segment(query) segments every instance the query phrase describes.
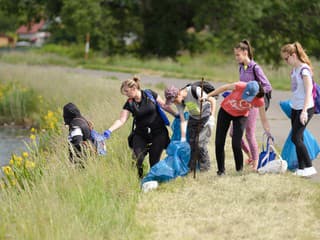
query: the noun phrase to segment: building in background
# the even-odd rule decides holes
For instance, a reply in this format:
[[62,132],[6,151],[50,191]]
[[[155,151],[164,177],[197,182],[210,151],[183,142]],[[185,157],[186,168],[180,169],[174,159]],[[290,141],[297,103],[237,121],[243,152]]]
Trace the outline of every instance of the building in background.
[[41,47],[46,41],[50,36],[50,34],[47,30],[47,24],[43,19],[39,21],[41,22],[35,23],[31,23],[27,25],[23,25],[18,28],[16,32],[18,36],[18,41],[15,46],[34,46]]
[[13,37],[3,34],[0,33],[0,47],[11,47],[11,48],[15,47],[15,39]]

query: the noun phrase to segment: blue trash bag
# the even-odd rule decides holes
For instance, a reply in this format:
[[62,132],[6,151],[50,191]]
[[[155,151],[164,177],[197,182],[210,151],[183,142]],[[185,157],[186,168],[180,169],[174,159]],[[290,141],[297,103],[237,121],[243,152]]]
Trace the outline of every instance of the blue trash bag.
[[[293,170],[294,170],[298,167],[298,163],[296,151],[296,148],[291,139],[292,134],[292,130],[290,130],[289,134],[286,140],[282,149],[281,156],[283,159],[287,161],[288,165],[288,169]],[[303,136],[304,138],[304,142],[306,146],[311,160],[315,160],[320,152],[320,147],[317,141],[311,133],[306,129]],[[282,101],[280,102],[280,106],[284,113],[290,118],[291,116],[291,104],[290,100],[286,100],[288,101]]]
[[[181,137],[180,119],[181,118],[176,117],[172,123],[171,128],[173,132],[173,133],[171,137],[171,141],[180,141]],[[188,120],[189,118],[189,113],[187,112],[185,112],[184,115],[185,120]],[[188,133],[186,134],[187,136],[187,141],[188,139]]]
[[[188,142],[180,142],[181,134],[180,123],[180,119],[176,117],[173,122],[171,126],[173,132],[170,143],[166,150],[167,156],[152,167],[147,175],[143,179],[141,183],[142,184],[149,181],[154,181],[163,182],[168,181],[177,177],[186,175],[189,171],[188,164],[190,160],[191,152],[190,146]],[[189,115],[186,111],[184,114],[185,119],[188,121]]]
[[167,152],[167,157],[160,161],[152,167],[147,175],[143,179],[141,183],[142,184],[146,182],[151,181],[165,182],[175,178],[179,176],[184,176],[189,172],[188,163],[189,163],[191,150],[188,142],[171,141],[167,149],[166,154]]

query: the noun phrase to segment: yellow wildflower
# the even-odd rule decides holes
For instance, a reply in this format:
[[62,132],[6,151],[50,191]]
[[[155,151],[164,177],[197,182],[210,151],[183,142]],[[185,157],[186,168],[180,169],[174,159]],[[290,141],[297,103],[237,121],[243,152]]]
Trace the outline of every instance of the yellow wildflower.
[[17,184],[17,180],[15,179],[11,179],[10,182],[12,186],[15,186]]
[[5,174],[5,175],[9,176],[13,176],[14,174],[14,173],[11,167],[9,166],[3,166],[2,169]]
[[20,157],[16,157],[15,161],[16,159],[16,162],[17,166],[21,166],[22,161],[23,161],[22,157],[18,156]]
[[22,155],[23,158],[28,158],[29,155],[28,152],[23,152]]
[[35,163],[32,161],[26,160],[25,165],[26,168],[29,169],[33,169],[35,167]]
[[10,159],[9,164],[12,165],[14,164],[14,159]]
[[34,141],[36,138],[37,137],[33,134],[31,134],[30,137],[30,139]]
[[54,115],[52,111],[48,110],[48,114],[47,115],[48,119],[52,118]]
[[37,132],[36,131],[36,129],[35,128],[31,128],[30,132],[33,133]]

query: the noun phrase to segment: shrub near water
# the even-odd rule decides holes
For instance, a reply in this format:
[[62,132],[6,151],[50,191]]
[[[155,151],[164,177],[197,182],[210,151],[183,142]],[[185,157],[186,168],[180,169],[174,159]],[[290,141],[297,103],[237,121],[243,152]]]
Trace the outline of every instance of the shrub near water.
[[18,125],[23,124],[32,125],[36,121],[38,113],[40,112],[41,97],[36,94],[32,89],[28,89],[21,86],[17,83],[10,83],[6,85],[0,84],[0,119],[1,123],[13,122]]

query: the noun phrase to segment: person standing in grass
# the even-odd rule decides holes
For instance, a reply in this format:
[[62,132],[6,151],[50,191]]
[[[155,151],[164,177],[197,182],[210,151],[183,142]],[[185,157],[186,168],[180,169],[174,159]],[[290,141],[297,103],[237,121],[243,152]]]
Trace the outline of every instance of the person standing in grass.
[[[248,40],[243,40],[237,44],[234,49],[235,60],[239,63],[239,69],[240,81],[243,82],[256,81],[260,83],[263,88],[265,93],[264,98],[265,106],[266,110],[268,109],[270,102],[272,88],[270,83],[268,79],[264,73],[262,69],[253,59],[253,50]],[[259,153],[258,146],[255,134],[257,116],[258,116],[258,108],[250,108],[245,129],[245,135],[247,142],[243,139],[241,143],[243,151],[249,156],[245,163],[252,164],[253,169],[257,169],[258,163]],[[232,136],[232,129],[231,134]]]
[[[133,149],[134,155],[136,159],[136,165],[138,170],[138,174],[141,179],[143,176],[143,162],[146,155],[149,154],[149,163],[151,167],[159,162],[162,152],[166,148],[170,141],[169,135],[164,121],[160,114],[154,101],[157,101],[158,104],[173,115],[176,115],[171,108],[167,108],[163,99],[155,92],[151,90],[142,90],[140,86],[140,79],[136,77],[131,78],[122,82],[120,90],[122,94],[126,95],[128,99],[125,103],[120,113],[120,117],[103,133],[106,138],[110,138],[112,132],[121,127],[126,123],[130,115],[132,113],[134,126],[132,130],[132,134],[128,145]],[[147,91],[152,95],[153,100],[148,96]]]
[[[231,121],[233,126],[232,143],[232,148],[234,156],[236,168],[236,171],[241,172],[243,169],[243,155],[241,147],[241,142],[245,128],[247,124],[248,117],[252,108],[257,108],[259,111],[262,124],[266,134],[271,137],[269,122],[266,117],[264,102],[264,91],[262,86],[256,81],[251,81],[249,82],[238,82],[224,85],[209,93],[207,97],[218,95],[226,91],[232,91],[229,95],[225,97],[221,104],[218,114],[217,121],[215,143],[215,151],[218,170],[217,173],[220,176],[225,174],[225,146],[226,136],[231,123]],[[203,98],[205,101],[207,98]]]
[[[216,99],[212,97],[209,97],[207,102],[203,102],[201,117],[200,119],[200,107],[201,87],[196,87],[195,94],[198,96],[197,99],[193,96],[192,91],[192,85],[191,85],[181,89],[179,89],[175,86],[167,87],[165,91],[166,104],[169,105],[175,103],[179,113],[181,129],[181,141],[186,141],[186,130],[187,130],[189,139],[189,143],[191,148],[191,157],[189,164],[190,171],[193,171],[195,167],[197,158],[198,158],[200,171],[204,172],[210,170],[210,158],[208,152],[207,146],[209,142],[210,138],[215,122],[215,115]],[[189,113],[189,119],[187,122],[184,117],[184,110],[187,109]],[[203,90],[203,96],[206,96],[206,94]],[[198,138],[199,133],[199,140]],[[198,157],[197,152],[199,155]]]
[[308,177],[317,173],[316,169],[312,166],[312,162],[304,142],[303,135],[307,126],[314,114],[314,104],[312,92],[313,88],[312,76],[313,74],[311,61],[310,60],[299,42],[284,45],[281,49],[281,56],[287,64],[293,67],[291,74],[291,87],[292,95],[291,100],[292,110],[291,114],[292,136],[292,142],[295,144],[298,161],[298,168],[294,174],[298,176]]

